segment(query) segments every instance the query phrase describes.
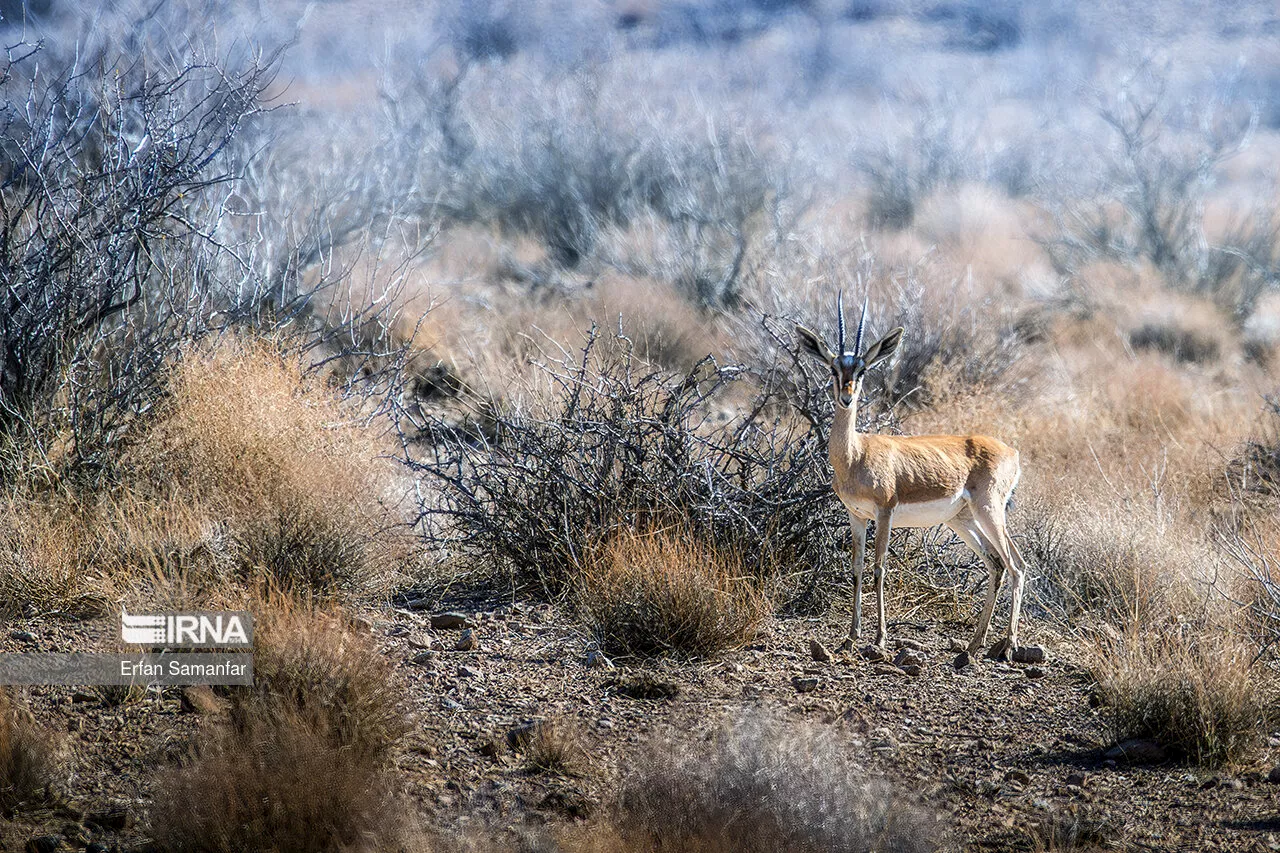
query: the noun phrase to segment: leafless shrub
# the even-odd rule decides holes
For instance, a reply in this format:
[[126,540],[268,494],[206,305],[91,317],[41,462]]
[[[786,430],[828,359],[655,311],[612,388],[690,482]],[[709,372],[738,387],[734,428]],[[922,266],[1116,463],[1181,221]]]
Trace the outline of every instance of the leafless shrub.
[[866,771],[850,763],[846,751],[831,734],[794,721],[783,724],[752,715],[719,732],[711,744],[696,747],[673,745],[657,747],[626,780],[611,822],[622,843],[618,849],[636,852],[690,849],[710,851],[921,851],[941,849],[943,838],[924,812],[900,800],[884,781],[869,781]]
[[0,688],[0,815],[10,816],[18,809],[26,805],[41,805],[49,799],[51,786],[59,765],[57,749],[51,736],[40,728],[25,709],[14,706],[6,691]]
[[793,604],[815,590],[797,588],[800,578],[830,577],[837,569],[848,523],[830,493],[823,406],[829,398],[806,383],[807,396],[797,396],[792,376],[807,376],[793,351],[791,369],[755,373],[706,359],[685,375],[648,368],[624,345],[616,358],[597,358],[602,336],[594,330],[581,355],[546,360],[541,366],[552,392],[546,405],[497,411],[493,441],[457,434],[442,423],[425,424],[435,446],[426,452],[407,446],[409,467],[425,478],[421,522],[429,544],[508,571],[516,583],[554,595],[569,588],[594,544],[624,531],[679,528],[718,552],[740,555],[748,572],[758,578],[780,577]]
[[588,550],[575,583],[574,596],[580,614],[602,648],[613,655],[646,655],[668,653],[697,656],[710,655],[749,641],[761,620],[770,614],[769,597],[745,576],[742,561],[692,542],[678,533],[660,531],[640,534],[624,530]]
[[204,194],[230,181],[223,155],[239,129],[259,111],[258,98],[271,77],[271,64],[249,66],[235,74],[195,60],[160,73],[110,54],[87,56],[57,71],[36,65],[37,48],[12,48],[0,72],[0,146],[8,161],[0,186],[0,208],[9,227],[0,230],[0,281],[5,299],[0,309],[0,341],[3,345],[0,417],[8,433],[50,408],[63,411],[80,453],[90,453],[120,429],[130,413],[146,407],[155,396],[160,365],[176,343],[195,333],[202,302],[202,262],[214,249],[198,215]]
[[949,305],[932,298],[920,271],[912,271],[892,292],[891,301],[872,310],[877,324],[868,334],[873,341],[877,330],[903,326],[907,331],[890,370],[873,372],[867,376],[867,395],[888,408],[930,406],[939,396],[960,391],[997,389],[1012,396],[1028,378],[1017,370],[1027,348],[1014,318],[1002,316],[992,302],[954,303]]
[[1219,339],[1202,334],[1198,330],[1186,328],[1175,324],[1155,323],[1147,323],[1129,332],[1129,344],[1139,350],[1150,349],[1165,353],[1180,362],[1197,364],[1210,363],[1217,360],[1221,356]]
[[967,171],[959,152],[964,149],[952,111],[945,105],[929,105],[921,108],[908,131],[859,156],[858,167],[868,181],[867,215],[870,226],[890,230],[901,230],[909,227],[914,221],[917,208],[928,195],[943,186],[957,181]]
[[1253,493],[1270,496],[1280,496],[1280,398],[1270,397],[1266,399],[1263,424],[1259,434],[1245,443],[1244,447],[1228,467],[1231,485],[1245,493]]
[[1169,95],[1167,78],[1149,63],[1141,65],[1112,97],[1102,97],[1097,114],[1110,137],[1105,176],[1094,201],[1071,203],[1057,213],[1059,236],[1042,242],[1059,270],[1069,275],[1093,258],[1149,261],[1173,287],[1211,297],[1228,314],[1241,323],[1252,314],[1261,295],[1274,287],[1277,277],[1277,230],[1270,210],[1257,211],[1228,229],[1218,244],[1211,244],[1204,227],[1204,202],[1221,165],[1245,146],[1257,117],[1236,111],[1229,84],[1194,117],[1194,126],[1188,130],[1179,107]]

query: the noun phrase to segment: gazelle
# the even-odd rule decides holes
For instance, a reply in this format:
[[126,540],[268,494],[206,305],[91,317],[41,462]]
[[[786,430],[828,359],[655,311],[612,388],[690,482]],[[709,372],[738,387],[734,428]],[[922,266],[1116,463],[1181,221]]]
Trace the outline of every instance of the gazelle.
[[857,407],[866,372],[894,356],[905,330],[899,326],[862,352],[867,306],[865,300],[852,351],[845,349],[845,322],[841,295],[837,296],[838,352],[832,351],[818,334],[798,324],[796,330],[806,350],[830,367],[836,408],[829,439],[829,453],[834,475],[833,488],[849,514],[852,531],[852,559],[855,584],[854,610],[846,649],[861,635],[862,578],[868,520],[876,521],[874,576],[878,616],[877,645],[884,647],[887,637],[884,591],[884,564],[892,527],[929,527],[945,524],[983,560],[989,572],[986,602],[968,650],[974,656],[986,641],[997,596],[1006,568],[1011,577],[1012,599],[1008,636],[990,649],[989,656],[1004,659],[1017,647],[1017,628],[1026,573],[1025,564],[1006,528],[1006,510],[1020,476],[1019,452],[996,439],[978,435],[890,436],[858,433],[856,422]]

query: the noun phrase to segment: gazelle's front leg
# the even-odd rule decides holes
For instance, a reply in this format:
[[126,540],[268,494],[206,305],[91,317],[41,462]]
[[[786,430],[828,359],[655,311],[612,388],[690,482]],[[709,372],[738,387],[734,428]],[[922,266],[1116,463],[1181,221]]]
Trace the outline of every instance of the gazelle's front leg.
[[884,594],[884,582],[885,562],[891,529],[892,509],[884,509],[877,513],[876,524],[874,566],[874,578],[876,593],[878,614],[877,645],[884,648],[887,643],[887,624]]
[[866,536],[866,521],[857,517],[850,511],[850,525],[852,534],[851,553],[852,570],[854,578],[854,597],[852,621],[848,638],[842,646],[842,650],[849,650],[860,637],[861,632],[862,589]]

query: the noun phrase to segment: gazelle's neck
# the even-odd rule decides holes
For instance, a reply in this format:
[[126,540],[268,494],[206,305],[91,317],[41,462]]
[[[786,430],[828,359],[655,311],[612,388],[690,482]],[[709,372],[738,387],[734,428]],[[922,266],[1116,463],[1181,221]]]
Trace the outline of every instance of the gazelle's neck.
[[846,408],[837,403],[829,439],[829,449],[833,465],[839,470],[842,463],[847,466],[861,455],[861,437],[857,430],[857,408],[858,402],[855,395],[853,405]]

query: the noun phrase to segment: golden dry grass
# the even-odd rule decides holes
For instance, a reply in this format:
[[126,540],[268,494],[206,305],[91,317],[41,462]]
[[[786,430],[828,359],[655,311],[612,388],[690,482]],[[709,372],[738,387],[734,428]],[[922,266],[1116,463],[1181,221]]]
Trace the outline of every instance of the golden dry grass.
[[1249,650],[1236,638],[1218,631],[1197,636],[1193,627],[1187,624],[1182,630],[1132,631],[1100,644],[1095,650],[1092,670],[1108,714],[1114,739],[1151,738],[1176,756],[1196,764],[1213,767],[1237,762],[1247,758],[1267,722],[1268,712],[1259,682],[1262,677]]
[[50,789],[62,764],[61,756],[55,738],[38,725],[26,709],[13,704],[6,690],[0,688],[0,815],[8,816],[24,806],[40,805],[50,797]]
[[612,655],[709,655],[747,643],[771,612],[770,596],[758,589],[738,560],[672,531],[645,533],[623,531],[597,545],[582,561],[573,594],[579,613],[601,647]]

